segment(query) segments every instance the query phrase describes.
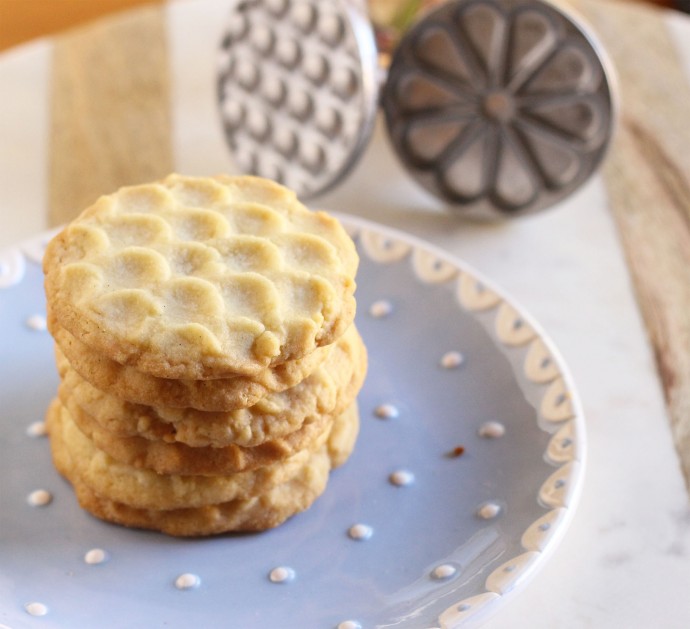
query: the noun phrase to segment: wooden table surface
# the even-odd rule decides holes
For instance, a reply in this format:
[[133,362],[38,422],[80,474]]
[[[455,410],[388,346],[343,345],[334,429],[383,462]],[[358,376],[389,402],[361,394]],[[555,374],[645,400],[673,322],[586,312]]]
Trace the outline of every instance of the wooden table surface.
[[612,58],[618,73],[621,98],[620,124],[613,148],[603,170],[612,208],[626,254],[640,307],[653,349],[666,400],[675,441],[684,469],[686,483],[690,483],[690,127],[687,123],[687,113],[690,106],[690,91],[685,70],[678,51],[670,40],[660,11],[611,3],[577,0],[575,4],[593,24]]

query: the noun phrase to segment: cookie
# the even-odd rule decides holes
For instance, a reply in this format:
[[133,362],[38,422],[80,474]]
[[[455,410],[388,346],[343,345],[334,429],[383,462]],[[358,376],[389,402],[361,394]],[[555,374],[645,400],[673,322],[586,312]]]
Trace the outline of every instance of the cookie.
[[90,418],[113,437],[184,444],[193,448],[221,448],[232,445],[254,447],[271,440],[279,439],[298,429],[307,419],[322,415],[337,415],[350,405],[361,387],[366,371],[366,349],[353,325],[335,344],[327,360],[299,384],[280,393],[269,394],[252,407],[226,412],[205,412],[192,409],[180,409],[132,404],[93,387],[63,362],[60,367],[63,379],[58,392],[63,403],[70,407],[77,405]]
[[67,409],[58,402],[54,402],[50,408],[47,421],[51,437],[51,448],[56,466],[66,477],[80,481],[98,494],[131,506],[161,510],[201,506],[256,496],[277,485],[288,481],[306,465],[310,464],[317,453],[350,452],[354,446],[352,431],[358,422],[356,408],[349,409],[331,423],[339,428],[334,432],[327,431],[308,449],[302,450],[286,460],[249,471],[227,475],[208,476],[198,475],[162,475],[149,470],[143,470],[118,462],[97,447],[76,425]]
[[[46,418],[56,467],[72,484],[81,506],[99,518],[127,526],[160,530],[171,535],[188,536],[207,535],[230,531],[257,531],[277,526],[290,516],[309,507],[326,487],[329,469],[343,462],[354,446],[359,419],[355,404],[335,420],[326,444],[313,453],[302,453],[288,462],[272,466],[269,472],[258,471],[227,477],[186,477],[159,475],[149,471],[138,470],[116,462],[100,451],[70,422],[69,415],[56,399],[51,405]],[[215,501],[222,496],[236,496],[228,500]],[[247,479],[243,487],[239,476]]]
[[351,323],[355,314],[354,281],[358,260],[353,242],[335,217],[306,209],[289,189],[258,177],[229,177],[197,178],[172,175],[161,182],[125,188],[101,198],[50,241],[44,257],[45,287],[51,310],[59,325],[102,356],[160,378],[187,379],[214,379],[242,375],[254,377],[270,367],[305,356],[337,339]]
[[81,507],[99,519],[134,528],[157,530],[172,536],[187,537],[198,537],[233,532],[258,532],[277,527],[294,515],[309,508],[326,488],[329,474],[328,457],[322,452],[310,465],[303,468],[299,474],[286,483],[279,485],[256,497],[200,507],[169,510],[158,510],[133,507],[98,495],[81,482],[73,482],[75,493]]
[[212,446],[193,448],[183,444],[149,440],[139,437],[116,437],[102,428],[76,404],[69,400],[66,406],[75,425],[101,450],[117,461],[138,469],[151,470],[159,474],[194,475],[226,475],[250,470],[286,459],[304,449],[313,449],[315,443],[321,442],[330,431],[334,418],[330,415],[319,415],[311,417],[295,431],[279,439],[269,440],[253,447],[244,447],[233,444],[218,448]]
[[228,411],[251,406],[271,392],[279,392],[296,385],[319,366],[328,357],[332,346],[319,348],[301,359],[292,360],[262,371],[254,377],[238,376],[230,378],[206,380],[193,380],[161,378],[149,375],[100,355],[58,325],[50,316],[47,323],[57,345],[56,350],[58,366],[66,358],[74,369],[86,380],[98,388],[131,402],[147,405],[162,405],[174,408],[190,408],[206,411]]

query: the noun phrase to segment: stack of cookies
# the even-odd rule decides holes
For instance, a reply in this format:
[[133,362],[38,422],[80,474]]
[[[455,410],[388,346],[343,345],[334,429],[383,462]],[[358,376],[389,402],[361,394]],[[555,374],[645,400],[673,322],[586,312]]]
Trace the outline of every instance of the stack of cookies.
[[352,451],[358,430],[356,398],[366,372],[366,350],[354,325],[354,278],[359,261],[353,243],[336,219],[322,212],[310,212],[283,186],[255,177],[190,178],[173,175],[161,182],[126,188],[98,200],[50,242],[44,260],[49,329],[54,338],[61,384],[46,416],[55,467],[73,484],[80,504],[95,516],[112,522],[185,536],[266,529],[309,507],[325,489],[330,470],[344,462]]

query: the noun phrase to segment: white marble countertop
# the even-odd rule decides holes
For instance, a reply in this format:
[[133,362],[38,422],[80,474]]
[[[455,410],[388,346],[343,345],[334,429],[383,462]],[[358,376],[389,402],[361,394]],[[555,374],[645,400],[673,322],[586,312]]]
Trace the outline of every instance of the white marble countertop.
[[[533,580],[486,624],[492,629],[590,628],[690,627],[690,603],[686,594],[690,576],[690,507],[667,419],[663,395],[601,179],[597,175],[571,198],[549,211],[505,224],[472,224],[444,212],[400,170],[379,123],[374,140],[356,170],[342,186],[317,202],[321,207],[358,215],[415,234],[466,260],[500,286],[538,320],[560,350],[578,386],[586,417],[588,462],[581,500],[568,534]],[[0,55],[0,220],[0,248],[46,228],[47,109],[52,41],[45,40]],[[166,12],[173,64],[174,169],[189,174],[206,174],[232,168],[218,128],[213,91],[215,33],[227,7],[216,0],[172,3]],[[669,34],[687,61],[690,81],[690,17],[669,16]]]

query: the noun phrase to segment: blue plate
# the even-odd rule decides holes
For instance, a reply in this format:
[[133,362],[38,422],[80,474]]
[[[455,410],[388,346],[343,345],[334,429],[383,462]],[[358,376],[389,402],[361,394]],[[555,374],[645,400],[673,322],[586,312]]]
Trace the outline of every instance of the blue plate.
[[347,464],[333,473],[326,493],[308,510],[268,533],[187,540],[114,526],[95,519],[79,508],[70,486],[54,470],[40,423],[58,385],[50,337],[44,328],[45,306],[39,262],[48,234],[0,254],[0,401],[0,477],[2,481],[0,517],[0,623],[9,627],[110,628],[194,627],[347,629],[376,627],[417,628],[478,625],[528,579],[562,537],[573,511],[581,485],[585,450],[583,416],[566,367],[534,321],[465,264],[410,236],[351,217],[341,216],[360,250],[357,324],[370,352],[369,374],[360,396],[361,430],[355,451]]

